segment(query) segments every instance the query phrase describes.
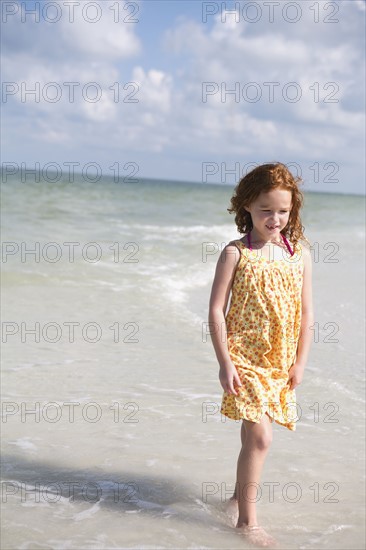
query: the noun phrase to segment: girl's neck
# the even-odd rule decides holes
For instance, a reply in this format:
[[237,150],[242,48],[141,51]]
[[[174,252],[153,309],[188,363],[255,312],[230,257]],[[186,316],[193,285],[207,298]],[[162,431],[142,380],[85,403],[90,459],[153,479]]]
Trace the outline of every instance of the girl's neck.
[[258,238],[256,234],[253,235],[253,230],[251,230],[248,234],[251,242],[259,244],[259,243],[268,244],[275,244],[280,245],[284,244],[283,237],[283,236],[280,232],[280,238],[275,240],[274,239],[264,239]]
[[268,241],[262,240],[254,240],[253,242],[251,232],[250,230],[247,236],[248,246],[251,251],[252,249],[252,242],[259,243],[264,243],[265,245],[271,243],[281,246],[285,246],[288,250],[291,256],[293,256],[294,252],[290,246],[289,242],[288,241],[285,236],[280,233],[281,239],[283,239],[279,242],[280,241],[276,241],[266,240]]

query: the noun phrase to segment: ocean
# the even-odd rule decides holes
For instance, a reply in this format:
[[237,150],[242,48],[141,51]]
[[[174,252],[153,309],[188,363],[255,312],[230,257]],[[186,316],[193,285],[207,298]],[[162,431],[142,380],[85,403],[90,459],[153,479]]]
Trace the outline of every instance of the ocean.
[[[240,424],[219,414],[222,392],[218,377],[218,366],[207,328],[208,304],[217,257],[227,242],[238,237],[233,217],[227,211],[234,186],[146,180],[120,184],[106,178],[93,183],[78,176],[74,182],[20,181],[15,175],[2,182],[2,549],[229,549],[250,548],[228,523],[222,508],[234,489],[237,457],[240,449]],[[313,253],[314,338],[303,383],[296,391],[300,414],[295,433],[274,423],[274,436],[257,493],[258,521],[277,539],[282,549],[364,549],[364,420],[365,196],[317,193],[304,191],[302,222]]]

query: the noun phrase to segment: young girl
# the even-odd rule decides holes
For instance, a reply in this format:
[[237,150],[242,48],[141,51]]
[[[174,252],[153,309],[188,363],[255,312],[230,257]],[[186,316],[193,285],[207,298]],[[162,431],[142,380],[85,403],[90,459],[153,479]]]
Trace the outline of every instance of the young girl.
[[[234,420],[242,419],[241,434],[242,447],[238,458],[235,491],[228,504],[228,511],[235,525],[253,544],[271,547],[276,541],[257,524],[256,508],[257,490],[263,466],[272,438],[272,425],[273,421],[295,432],[297,415],[295,388],[301,383],[312,339],[313,310],[312,301],[312,268],[309,242],[303,235],[300,214],[303,198],[298,186],[302,180],[292,175],[283,163],[260,165],[241,179],[231,200],[230,213],[235,213],[235,220],[239,233],[245,236],[228,244],[223,250],[217,263],[209,307],[209,319],[212,341],[220,367],[219,378],[224,391],[220,413]],[[226,314],[230,290],[232,295],[229,310]],[[301,238],[307,246],[300,245]]]

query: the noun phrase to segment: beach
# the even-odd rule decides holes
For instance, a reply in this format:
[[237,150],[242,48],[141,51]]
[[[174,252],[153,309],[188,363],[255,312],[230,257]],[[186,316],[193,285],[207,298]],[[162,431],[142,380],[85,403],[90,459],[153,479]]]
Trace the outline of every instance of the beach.
[[[22,182],[14,176],[2,183],[2,498],[3,549],[170,549],[223,549],[250,548],[228,523],[222,507],[234,490],[236,462],[240,447],[240,424],[219,414],[222,392],[218,377],[218,366],[207,328],[208,304],[216,262],[223,247],[238,236],[233,217],[227,211],[234,186],[148,180],[120,184],[106,178],[94,183],[79,177],[73,182]],[[305,192],[302,221],[313,255],[314,338],[302,385],[296,390],[300,416],[294,433],[275,423],[274,438],[258,489],[258,516],[261,523],[286,549],[364,549],[364,500],[360,486],[364,487],[364,322],[365,236],[363,196]]]

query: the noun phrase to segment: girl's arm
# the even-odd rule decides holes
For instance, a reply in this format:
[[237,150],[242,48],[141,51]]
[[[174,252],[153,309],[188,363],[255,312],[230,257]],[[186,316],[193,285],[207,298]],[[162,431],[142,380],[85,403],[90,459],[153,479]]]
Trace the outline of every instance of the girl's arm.
[[301,383],[303,376],[304,370],[308,357],[313,337],[313,331],[312,331],[314,320],[312,293],[312,262],[310,250],[307,248],[303,247],[304,263],[304,268],[302,294],[302,312],[300,334],[296,356],[296,361],[289,371],[289,379],[290,389],[293,389]]
[[220,371],[219,376],[221,385],[226,392],[237,395],[234,384],[241,386],[240,378],[236,369],[232,362],[228,351],[227,342],[227,335],[225,315],[229,297],[235,273],[236,267],[240,258],[240,253],[236,246],[229,244],[222,251],[216,266],[215,276],[212,287],[209,305],[209,325],[211,338],[220,367]]

